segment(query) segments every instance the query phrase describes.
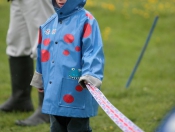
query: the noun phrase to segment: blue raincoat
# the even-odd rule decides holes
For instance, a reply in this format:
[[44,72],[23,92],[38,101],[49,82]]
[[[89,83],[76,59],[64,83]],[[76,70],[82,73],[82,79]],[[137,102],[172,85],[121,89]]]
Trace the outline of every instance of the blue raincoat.
[[44,94],[45,94],[42,108],[42,112],[47,114],[63,116],[72,117],[91,117],[97,114],[98,105],[90,93],[85,87],[84,80],[91,83],[96,86],[100,87],[103,77],[104,61],[103,46],[99,28],[98,24],[96,20],[91,13],[84,9],[84,6],[87,0],[67,0],[67,1],[62,8],[58,8],[56,4],[55,0],[52,1],[56,13],[52,17],[48,19],[46,23],[40,26],[39,38],[37,63],[35,72],[32,80],[31,85],[37,88],[44,88]]

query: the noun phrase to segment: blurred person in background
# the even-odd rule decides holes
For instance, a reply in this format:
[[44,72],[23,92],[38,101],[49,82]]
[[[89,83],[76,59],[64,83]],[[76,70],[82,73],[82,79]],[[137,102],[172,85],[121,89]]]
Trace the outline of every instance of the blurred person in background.
[[[34,110],[34,108],[31,97],[31,91],[32,87],[30,85],[31,80],[34,72],[34,68],[33,59],[36,58],[36,49],[38,41],[38,32],[39,26],[45,22],[54,12],[52,5],[50,0],[7,0],[11,2],[10,9],[10,21],[7,36],[6,43],[7,41],[7,47],[6,52],[9,57],[9,62],[11,82],[11,96],[4,104],[0,105],[0,110],[6,112],[18,111],[25,112],[29,112]],[[38,93],[39,99],[39,105],[37,110],[28,118],[24,120],[17,120],[16,123],[17,125],[26,126],[32,126],[40,124],[49,122],[49,116],[41,113],[41,109],[44,95],[43,93]]]

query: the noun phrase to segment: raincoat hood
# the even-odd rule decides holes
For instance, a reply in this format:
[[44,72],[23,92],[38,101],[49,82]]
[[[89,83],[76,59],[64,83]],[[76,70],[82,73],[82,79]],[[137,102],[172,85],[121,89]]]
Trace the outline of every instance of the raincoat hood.
[[55,10],[58,15],[58,19],[61,20],[66,18],[72,14],[76,12],[77,12],[77,11],[82,9],[86,3],[86,0],[67,0],[67,1],[62,8],[59,8],[56,2],[56,0],[52,0],[52,3]]

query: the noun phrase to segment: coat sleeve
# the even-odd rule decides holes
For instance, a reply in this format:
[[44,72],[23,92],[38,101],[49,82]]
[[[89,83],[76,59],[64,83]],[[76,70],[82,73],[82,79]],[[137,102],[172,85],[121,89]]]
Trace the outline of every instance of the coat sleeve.
[[38,40],[37,53],[36,68],[36,70],[34,74],[30,85],[35,87],[38,88],[43,88],[42,74],[41,61],[41,49],[42,37],[41,28],[39,28],[39,35]]
[[97,21],[94,19],[88,19],[84,25],[83,33],[82,38],[82,75],[79,80],[80,85],[83,87],[85,87],[84,81],[86,80],[88,82],[92,84],[97,87],[100,87],[101,83],[102,83],[104,66],[104,58],[103,45],[100,30]]

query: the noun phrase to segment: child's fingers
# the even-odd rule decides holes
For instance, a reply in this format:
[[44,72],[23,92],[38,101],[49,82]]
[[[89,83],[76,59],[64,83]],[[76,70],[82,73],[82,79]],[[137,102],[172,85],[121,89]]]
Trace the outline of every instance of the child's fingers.
[[43,91],[44,93],[44,89],[40,88],[37,90],[42,93]]
[[84,82],[86,85],[88,83],[85,79]]

